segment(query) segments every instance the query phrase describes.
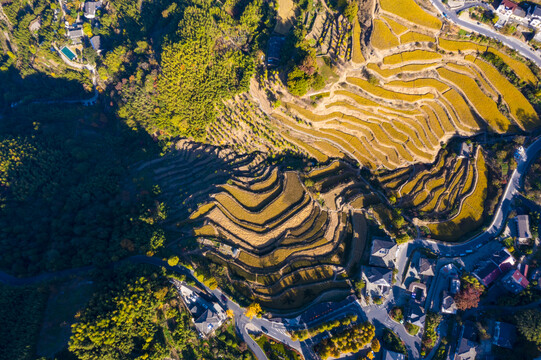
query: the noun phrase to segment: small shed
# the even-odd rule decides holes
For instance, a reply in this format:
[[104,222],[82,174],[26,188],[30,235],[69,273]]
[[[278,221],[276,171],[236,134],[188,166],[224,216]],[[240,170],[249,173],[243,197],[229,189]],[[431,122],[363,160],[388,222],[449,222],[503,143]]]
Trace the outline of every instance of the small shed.
[[531,238],[532,235],[531,235],[529,223],[529,216],[527,215],[519,215],[515,217],[516,227],[516,236],[519,241],[523,241]]

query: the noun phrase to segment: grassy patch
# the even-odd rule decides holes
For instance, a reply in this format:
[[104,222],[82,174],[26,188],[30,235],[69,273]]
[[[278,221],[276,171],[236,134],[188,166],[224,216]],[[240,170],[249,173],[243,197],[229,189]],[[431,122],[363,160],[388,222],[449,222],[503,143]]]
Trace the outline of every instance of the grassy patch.
[[404,325],[405,328],[408,333],[413,336],[417,335],[418,331],[419,333],[420,328],[419,326],[412,324],[408,322],[407,321]]
[[274,168],[271,173],[270,176],[263,180],[255,183],[250,186],[251,190],[256,192],[260,191],[264,191],[268,189],[273,186],[276,182],[278,178],[278,169]]
[[191,214],[189,218],[190,220],[194,220],[199,218],[203,216],[211,210],[216,205],[213,203],[208,203],[199,207],[195,212]]
[[257,344],[262,348],[266,355],[270,360],[301,360],[302,358],[297,352],[288,347],[282,343],[274,340],[263,334],[256,338],[255,339]]
[[400,36],[400,43],[403,44],[415,42],[435,42],[435,38],[434,37],[419,33],[410,31]]
[[453,83],[462,90],[470,102],[492,129],[500,133],[507,131],[510,124],[509,120],[499,112],[497,104],[483,93],[475,81],[469,76],[462,74],[443,68],[439,68],[438,71],[441,76],[448,81]]
[[318,59],[317,57],[317,63],[319,67],[319,72],[323,77],[327,83],[334,83],[338,81],[339,77],[335,71],[332,68],[332,67],[324,60],[329,58],[323,58],[319,57]]
[[440,38],[438,40],[439,47],[447,51],[453,52],[460,51],[485,51],[487,48],[487,46],[468,41],[459,41],[451,40]]
[[361,32],[361,28],[359,23],[357,19],[354,22],[353,34],[352,53],[352,61],[355,63],[364,63],[365,59],[363,55],[362,54],[360,40]]
[[487,77],[497,90],[502,96],[504,100],[508,105],[512,114],[522,128],[529,130],[538,125],[539,119],[534,109],[530,103],[519,90],[518,90],[492,66],[482,60],[471,55],[467,55],[466,59],[475,63],[487,76]]
[[387,83],[386,86],[401,87],[414,89],[426,87],[429,88],[433,88],[441,92],[443,92],[450,88],[449,86],[435,79],[431,78],[423,78],[407,81],[402,81],[398,80]]
[[215,200],[233,216],[238,220],[262,226],[276,218],[286,211],[295,204],[300,202],[304,196],[304,189],[297,175],[292,172],[285,173],[285,183],[283,191],[270,203],[258,212],[254,212],[248,211],[240,204],[229,195],[222,193],[216,195]]
[[472,113],[468,105],[460,94],[454,89],[451,89],[443,94],[444,98],[449,102],[451,107],[456,111],[457,118],[457,122],[462,125],[469,129],[473,129],[476,130],[480,128]]
[[537,78],[527,65],[520,61],[515,59],[504,53],[499,51],[494,48],[490,47],[488,51],[501,58],[515,73],[521,79],[534,85],[537,84],[538,80]]
[[391,29],[396,35],[400,35],[404,33],[410,29],[407,27],[386,16],[382,16],[382,19],[384,19]]
[[368,63],[367,68],[377,73],[381,76],[387,78],[399,74],[403,73],[410,72],[416,73],[435,66],[440,64],[433,64],[435,63],[427,64],[415,64],[405,65],[400,67],[396,67],[391,69],[381,69],[377,64],[373,63]]
[[329,158],[326,154],[322,152],[313,146],[301,140],[300,139],[284,133],[282,133],[282,136],[299,147],[305,150],[308,154],[310,156],[317,160],[318,162],[323,163],[327,162]]
[[435,134],[437,138],[442,138],[445,134],[437,117],[432,108],[428,106],[424,105],[420,108],[428,115],[428,124],[431,131]]
[[261,193],[256,193],[252,191],[240,188],[234,185],[225,184],[220,186],[240,204],[245,208],[250,210],[257,211],[257,209],[260,209],[276,198],[283,190],[282,186],[282,182],[278,180],[273,184],[271,189]]

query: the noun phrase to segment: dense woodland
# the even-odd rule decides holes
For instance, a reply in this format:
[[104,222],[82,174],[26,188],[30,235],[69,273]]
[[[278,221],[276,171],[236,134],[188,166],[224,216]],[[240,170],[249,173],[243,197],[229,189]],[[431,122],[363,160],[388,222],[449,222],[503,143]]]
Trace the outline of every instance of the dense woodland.
[[16,274],[32,274],[42,271],[51,271],[84,265],[106,263],[134,253],[154,252],[164,244],[164,234],[156,222],[166,214],[163,204],[153,200],[159,189],[147,189],[126,181],[126,165],[122,155],[122,141],[112,137],[98,139],[97,143],[82,138],[68,139],[55,135],[45,135],[38,130],[30,134],[17,136],[5,135],[0,142],[0,182],[3,188],[0,197],[1,250],[4,255],[0,261],[0,266]]
[[42,324],[42,316],[47,300],[48,293],[46,287],[20,287],[16,288],[0,284],[0,313],[2,326],[0,326],[0,334],[3,340],[0,346],[0,360],[6,360],[17,359],[26,360],[35,359],[35,348],[36,340]]
[[149,269],[128,266],[102,275],[97,279],[100,287],[73,327],[73,333],[69,345],[69,351],[82,360],[125,359],[162,359],[172,353],[182,359],[206,359],[215,358],[249,360],[253,358],[246,346],[238,339],[231,326],[226,326],[210,340],[202,340],[196,333],[191,320],[191,316],[183,306],[176,292],[167,280],[166,276],[155,268]]

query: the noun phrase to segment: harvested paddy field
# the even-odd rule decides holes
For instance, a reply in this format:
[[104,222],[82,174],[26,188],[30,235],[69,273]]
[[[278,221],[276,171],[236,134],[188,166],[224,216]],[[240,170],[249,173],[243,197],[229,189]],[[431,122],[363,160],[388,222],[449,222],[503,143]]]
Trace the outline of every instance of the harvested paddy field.
[[484,159],[484,155],[480,147],[474,148],[464,142],[457,152],[446,149],[441,151],[434,163],[430,165],[416,165],[389,172],[382,172],[374,178],[381,186],[388,197],[395,197],[397,206],[407,211],[409,215],[415,218],[414,222],[429,229],[431,237],[442,240],[455,241],[464,235],[476,229],[482,223],[484,203],[486,199],[488,174]]
[[288,133],[287,139],[314,158],[344,156],[351,158],[361,166],[371,169],[396,169],[418,163],[433,163],[443,144],[456,136],[468,137],[486,131],[493,133],[505,133],[532,129],[540,124],[539,116],[525,94],[533,90],[522,89],[537,83],[537,77],[528,64],[508,54],[504,48],[452,38],[448,31],[442,31],[442,23],[435,11],[418,5],[414,0],[402,1],[378,0],[367,44],[363,43],[358,25],[352,26],[352,46],[354,58],[350,66],[341,66],[341,80],[325,88],[325,96],[307,101],[302,98],[288,97],[279,108],[271,111],[270,117],[277,126]]
[[[232,277],[242,279],[247,297],[255,297],[264,307],[276,309],[290,309],[310,301],[327,292],[349,292],[350,288],[346,281],[362,255],[366,239],[366,222],[363,214],[358,212],[354,227],[350,212],[341,210],[337,203],[346,203],[362,194],[369,196],[369,188],[358,183],[356,173],[349,164],[335,160],[329,165],[306,173],[271,169],[262,176],[236,178],[228,184],[220,185],[210,202],[214,206],[202,205],[205,210],[194,230],[194,235],[201,239],[208,238],[221,246],[207,248],[206,255],[213,261],[226,266]],[[223,251],[223,244],[234,251]]]

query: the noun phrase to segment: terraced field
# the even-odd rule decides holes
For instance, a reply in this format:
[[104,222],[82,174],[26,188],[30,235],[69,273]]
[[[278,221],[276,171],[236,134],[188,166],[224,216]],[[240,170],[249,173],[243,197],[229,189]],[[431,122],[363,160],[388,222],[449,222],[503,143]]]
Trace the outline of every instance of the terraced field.
[[430,231],[433,238],[446,241],[455,241],[465,235],[479,228],[483,222],[484,218],[484,206],[487,194],[488,176],[488,171],[485,162],[483,153],[480,150],[477,154],[474,165],[475,169],[475,175],[468,178],[472,178],[466,183],[468,187],[468,191],[464,193],[464,197],[459,207],[458,212],[446,221],[431,222],[426,224]]
[[[276,309],[295,308],[312,300],[325,293],[348,293],[350,288],[347,279],[350,270],[362,254],[366,234],[364,217],[360,220],[361,228],[355,230],[358,236],[353,236],[353,228],[349,212],[332,210],[322,204],[337,196],[347,201],[366,190],[354,183],[355,174],[349,165],[335,161],[328,166],[306,174],[290,171],[281,171],[276,168],[253,176],[234,177],[233,181],[218,187],[218,192],[212,196],[211,206],[202,204],[206,211],[199,217],[201,222],[194,230],[194,236],[211,238],[236,250],[232,252],[223,252],[221,247],[210,248],[206,255],[214,261],[227,267],[230,273],[241,278],[250,285],[244,287],[247,297],[255,297],[264,307]],[[304,182],[310,183],[311,191],[305,187]]]
[[325,90],[325,96],[314,102],[290,97],[283,101],[283,106],[269,114],[276,126],[287,132],[289,141],[316,159],[322,159],[321,155],[347,157],[370,169],[395,169],[417,163],[430,163],[434,161],[442,145],[455,136],[470,136],[485,130],[496,133],[505,133],[518,130],[530,130],[540,124],[538,114],[523,93],[492,65],[479,57],[478,53],[487,51],[498,57],[521,78],[523,84],[537,84],[537,78],[526,64],[506,54],[504,50],[473,42],[450,39],[448,34],[441,31],[442,22],[435,15],[412,0],[403,1],[379,0],[367,47],[362,42],[360,28],[354,24],[352,46],[355,57],[350,66],[343,66],[341,80]]
[[447,150],[442,151],[433,165],[416,165],[394,171],[381,173],[375,178],[381,185],[387,196],[394,196],[397,200],[397,206],[403,208],[413,217],[418,217],[417,224],[427,226],[431,232],[433,237],[438,239],[455,241],[465,234],[475,229],[481,223],[487,188],[487,171],[481,147],[471,150],[468,156],[458,156],[455,152]]

